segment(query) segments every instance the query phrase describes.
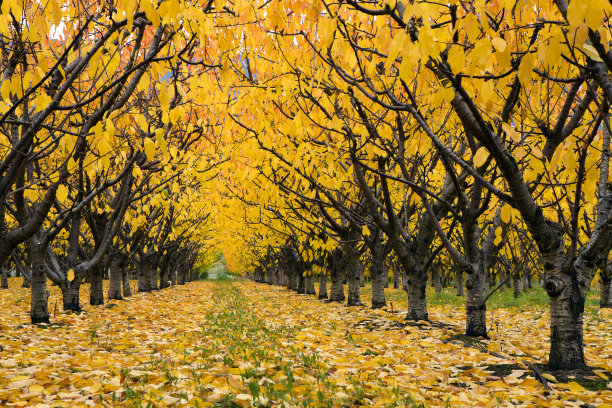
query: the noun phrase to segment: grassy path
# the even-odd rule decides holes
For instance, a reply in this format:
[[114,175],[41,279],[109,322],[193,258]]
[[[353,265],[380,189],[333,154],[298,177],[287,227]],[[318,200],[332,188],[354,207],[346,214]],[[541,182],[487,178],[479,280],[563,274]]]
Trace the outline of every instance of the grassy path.
[[[544,308],[535,307],[526,309],[502,308],[491,310],[491,339],[475,341],[482,350],[462,345],[463,307],[456,305],[431,305],[430,316],[433,322],[404,326],[401,292],[390,290],[395,312],[321,302],[312,296],[296,294],[280,288],[244,281],[195,282],[94,307],[87,305],[88,289],[84,287],[81,294],[85,312],[79,315],[57,312],[50,327],[27,325],[28,292],[11,279],[9,289],[0,292],[0,382],[0,406],[15,407],[183,407],[285,407],[420,406],[485,407],[538,406],[585,406],[612,407],[612,335],[612,310],[587,313],[585,321],[586,358],[590,365],[600,368],[585,380],[568,378],[551,384],[547,391],[523,362],[538,363],[546,360],[548,316]],[[50,305],[60,298],[58,289],[52,287]],[[367,290],[362,293],[366,303],[369,295]]]

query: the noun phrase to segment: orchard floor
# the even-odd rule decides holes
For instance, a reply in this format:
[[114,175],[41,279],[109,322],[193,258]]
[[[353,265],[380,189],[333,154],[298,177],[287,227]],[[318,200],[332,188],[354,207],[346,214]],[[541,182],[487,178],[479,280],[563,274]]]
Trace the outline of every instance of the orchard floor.
[[[419,406],[459,406],[463,407],[532,406],[603,407],[612,402],[612,311],[588,308],[585,317],[586,359],[594,369],[591,375],[556,379],[546,372],[548,391],[526,363],[540,364],[546,361],[549,318],[545,308],[531,305],[522,311],[515,308],[498,308],[487,313],[491,329],[490,340],[472,341],[461,336],[465,314],[463,306],[431,305],[430,312],[431,323],[404,325],[405,302],[400,302],[401,292],[390,289],[395,315],[389,309],[379,310],[321,302],[313,296],[294,294],[283,289],[249,282],[196,282],[95,307],[87,305],[88,287],[82,289],[83,314],[63,314],[58,289],[52,287],[49,305],[53,325],[36,327],[28,324],[29,290],[20,288],[18,280],[10,279],[10,290],[0,290],[0,406],[80,407],[85,406],[171,406],[230,407],[261,406]],[[368,290],[364,290],[363,301],[368,303]]]

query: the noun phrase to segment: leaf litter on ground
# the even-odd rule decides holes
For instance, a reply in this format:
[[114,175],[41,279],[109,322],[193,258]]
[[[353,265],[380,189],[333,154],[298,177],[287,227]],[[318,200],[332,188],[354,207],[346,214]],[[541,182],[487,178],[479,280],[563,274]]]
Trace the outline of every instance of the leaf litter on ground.
[[[490,339],[469,339],[462,335],[465,309],[456,305],[430,307],[430,322],[405,322],[403,304],[379,310],[318,301],[314,296],[298,295],[283,288],[247,282],[196,282],[93,307],[85,304],[89,296],[85,286],[81,294],[84,311],[79,315],[55,311],[54,303],[61,304],[57,288],[51,288],[50,306],[53,324],[40,326],[28,325],[29,292],[11,279],[11,289],[0,291],[0,306],[4,312],[0,320],[0,405],[12,407],[192,406],[207,407],[286,406],[456,406],[473,407],[538,406],[612,407],[612,339],[610,335],[611,310],[587,310],[585,322],[585,355],[591,371],[565,374],[546,372],[544,365],[548,349],[548,314],[545,308],[497,309],[489,312]],[[363,302],[368,302],[368,291],[364,291]]]

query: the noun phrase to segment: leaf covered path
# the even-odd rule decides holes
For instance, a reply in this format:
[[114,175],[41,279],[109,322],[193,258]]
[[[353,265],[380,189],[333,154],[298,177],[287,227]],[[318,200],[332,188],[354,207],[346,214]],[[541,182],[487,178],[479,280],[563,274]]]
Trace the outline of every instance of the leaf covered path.
[[[0,404],[8,406],[119,406],[277,406],[283,402],[290,406],[415,406],[422,401],[427,406],[502,406],[603,406],[612,402],[612,390],[606,387],[612,367],[611,311],[589,313],[585,324],[587,362],[601,369],[594,378],[605,382],[602,390],[586,390],[576,382],[550,383],[548,392],[521,361],[540,362],[546,357],[547,313],[536,308],[521,312],[506,308],[491,312],[500,333],[492,333],[492,339],[476,344],[504,357],[498,357],[460,343],[464,311],[449,307],[432,307],[431,320],[445,325],[420,324],[403,327],[403,318],[388,311],[323,303],[308,295],[298,296],[281,288],[245,282],[229,283],[197,282],[97,307],[86,306],[82,315],[58,313],[51,327],[26,325],[28,292],[12,281],[10,290],[0,292],[0,306],[4,312],[0,321]],[[52,289],[51,306],[58,294]]]

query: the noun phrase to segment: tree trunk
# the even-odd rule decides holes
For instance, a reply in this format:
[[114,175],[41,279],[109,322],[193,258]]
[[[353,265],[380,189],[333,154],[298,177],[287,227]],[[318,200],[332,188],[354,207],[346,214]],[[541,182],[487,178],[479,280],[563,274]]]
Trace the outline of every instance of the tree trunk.
[[294,267],[292,267],[290,273],[290,289],[297,292],[299,284],[298,279],[298,274]]
[[287,264],[285,268],[284,267],[285,273],[285,277],[286,277],[284,286],[286,286],[287,290],[291,290],[292,288],[292,272],[289,268]]
[[306,293],[305,280],[305,272],[301,267],[297,272],[297,277],[298,281],[297,288],[297,292],[298,294],[302,294]]
[[345,297],[343,284],[344,274],[342,269],[337,269],[333,268],[331,274],[331,287],[329,301],[335,301],[340,302],[345,300]]
[[513,295],[515,299],[519,297],[521,293],[520,284],[521,281],[519,276],[517,275],[516,274],[513,278],[513,289],[514,287]]
[[388,271],[384,262],[380,263],[378,258],[378,260],[373,260],[372,268],[370,272],[372,280],[372,309],[381,308],[386,306],[386,302],[384,288],[385,290],[385,284],[388,280]]
[[413,273],[407,281],[408,291],[407,289],[409,307],[406,319],[415,321],[428,320],[428,314],[426,300],[426,287],[427,275],[422,273]]
[[168,269],[167,266],[162,266],[160,269],[159,289],[163,289],[168,288],[171,284],[171,282],[169,283]]
[[612,270],[608,266],[604,269],[602,268],[600,272],[600,308],[612,308],[612,294],[611,290],[612,286]]
[[109,274],[110,274],[109,290],[108,299],[122,300],[122,272],[120,266],[120,262],[118,257],[114,256],[111,261]]
[[460,271],[456,271],[455,274],[455,285],[457,292],[457,296],[464,296],[464,289],[463,276],[463,272],[462,270]]
[[93,267],[90,271],[90,305],[100,305],[104,304],[103,283],[103,271],[101,265]]
[[[180,267],[177,272],[177,285],[184,285],[185,283],[185,271],[183,267]],[[140,274],[139,276],[139,282],[140,280]]]
[[325,273],[322,272],[324,271],[320,271],[318,276],[319,288],[318,298],[321,299],[326,299],[328,298],[327,287],[327,279]]
[[345,252],[347,269],[348,287],[348,293],[347,306],[362,306],[363,304],[360,299],[360,280],[363,269],[360,263],[359,255],[354,247],[347,245]]
[[79,294],[80,290],[81,283],[79,278],[75,278],[73,281],[69,281],[66,285],[60,285],[62,292],[63,311],[67,311],[80,312],[82,311],[80,304]]
[[132,296],[130,284],[130,272],[127,268],[123,267],[121,269],[122,277],[122,281],[123,297],[130,297]]
[[[148,273],[147,275],[149,279],[149,289],[150,291],[154,291],[159,290],[158,283],[158,274],[156,269],[152,268]],[[189,279],[192,280],[194,279]]]
[[44,255],[36,249],[30,249],[31,269],[30,281],[31,285],[31,324],[49,323],[48,300],[49,293],[47,289],[46,265],[44,263]]
[[393,268],[393,276],[394,288],[397,289],[399,288],[400,280],[400,269],[396,266],[398,265],[394,265]]
[[1,267],[0,266],[1,272],[0,285],[0,289],[8,289],[8,266],[6,265]]
[[151,291],[150,286],[150,280],[148,276],[147,275],[146,270],[143,266],[139,266],[138,271],[138,291],[139,293],[146,292],[144,293],[149,292]]
[[441,284],[442,278],[439,272],[439,270],[437,267],[433,270],[435,270],[435,276],[433,276],[434,282],[434,286],[436,294],[437,293],[441,293],[442,289],[442,285]]
[[586,366],[584,358],[583,343],[583,316],[585,300],[576,283],[571,280],[571,274],[551,275],[545,282],[545,288],[549,295],[551,327],[551,347],[549,357],[549,369],[564,370],[583,368]]
[[310,273],[306,275],[305,279],[306,281],[306,294],[312,295],[316,295],[316,292],[314,283],[314,279],[312,275],[312,271],[310,271]]
[[467,291],[466,302],[466,335],[474,337],[481,337],[488,338],[486,324],[486,306],[485,302],[486,290],[486,274],[482,265],[472,265],[472,273],[467,274],[466,287]]

